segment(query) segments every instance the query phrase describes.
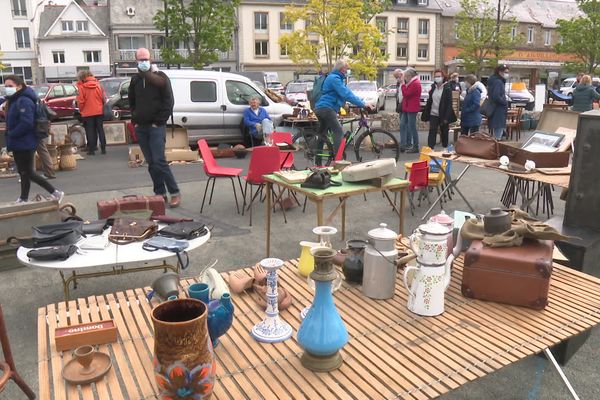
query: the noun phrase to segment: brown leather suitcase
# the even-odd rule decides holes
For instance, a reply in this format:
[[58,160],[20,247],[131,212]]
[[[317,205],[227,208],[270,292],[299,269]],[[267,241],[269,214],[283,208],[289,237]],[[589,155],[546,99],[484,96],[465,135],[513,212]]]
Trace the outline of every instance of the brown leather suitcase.
[[529,240],[525,239],[522,246],[517,247],[495,248],[487,247],[479,240],[474,240],[465,255],[461,289],[464,296],[477,299],[527,307],[539,310],[544,309],[548,302],[548,293],[552,267],[553,241]]
[[128,195],[121,198],[109,200],[101,200],[97,202],[98,219],[104,219],[110,217],[118,211],[152,210],[152,216],[165,215],[165,203],[163,197],[159,195],[150,196],[134,195]]

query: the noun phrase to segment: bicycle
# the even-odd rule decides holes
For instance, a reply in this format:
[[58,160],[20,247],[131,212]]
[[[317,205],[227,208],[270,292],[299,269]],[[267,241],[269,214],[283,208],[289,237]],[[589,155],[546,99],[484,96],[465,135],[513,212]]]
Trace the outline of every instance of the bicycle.
[[301,157],[296,157],[295,164],[297,170],[315,166],[328,166],[336,159],[346,160],[346,149],[353,145],[356,162],[368,161],[381,158],[394,158],[397,162],[400,154],[398,140],[388,131],[378,128],[371,128],[367,116],[367,112],[361,109],[359,117],[347,121],[343,121],[342,125],[358,121],[357,127],[352,131],[346,131],[342,138],[337,156],[333,150],[333,133],[328,131],[326,137],[315,132],[305,130],[298,133],[292,139],[294,146],[300,150],[307,165],[303,165]]

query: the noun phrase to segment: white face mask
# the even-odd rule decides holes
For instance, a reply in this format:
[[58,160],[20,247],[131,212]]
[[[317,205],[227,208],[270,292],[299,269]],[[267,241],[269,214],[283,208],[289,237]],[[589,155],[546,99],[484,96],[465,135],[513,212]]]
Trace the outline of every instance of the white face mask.
[[6,96],[10,96],[14,95],[17,91],[17,88],[15,87],[5,87],[5,90]]
[[508,73],[504,73],[503,76],[505,80],[508,80],[510,76],[510,74]]
[[149,70],[151,66],[150,61],[146,60],[144,61],[139,61],[138,63],[138,67],[140,70],[141,71],[145,72]]
[[443,83],[443,77],[434,77],[434,82],[438,84]]

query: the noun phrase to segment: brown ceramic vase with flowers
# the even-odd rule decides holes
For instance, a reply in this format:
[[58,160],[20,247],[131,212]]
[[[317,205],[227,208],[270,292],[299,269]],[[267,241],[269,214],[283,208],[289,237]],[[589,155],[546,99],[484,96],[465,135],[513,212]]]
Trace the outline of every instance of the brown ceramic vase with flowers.
[[207,306],[199,300],[191,299],[179,299],[162,303],[152,310],[152,317],[155,338],[154,355],[155,376],[159,391],[160,399],[168,400],[190,400],[209,399],[212,394],[216,369],[216,365],[207,325]]

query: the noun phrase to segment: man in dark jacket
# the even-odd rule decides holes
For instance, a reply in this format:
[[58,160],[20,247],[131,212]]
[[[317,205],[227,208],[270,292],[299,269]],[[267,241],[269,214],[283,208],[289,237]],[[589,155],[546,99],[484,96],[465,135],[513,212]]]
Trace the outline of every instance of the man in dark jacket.
[[132,76],[128,92],[128,98],[132,114],[132,119],[139,144],[148,165],[148,170],[152,180],[155,194],[163,196],[167,202],[167,191],[172,195],[168,206],[173,207],[179,206],[181,199],[180,191],[165,157],[166,124],[173,111],[174,100],[170,80],[165,74],[157,69],[155,65],[151,65],[149,49],[141,48],[136,51],[136,58],[138,66],[138,74]]
[[430,123],[428,139],[428,146],[432,149],[434,149],[436,142],[438,130],[439,128],[442,145],[446,150],[448,146],[449,125],[457,120],[452,104],[452,93],[454,89],[455,81],[445,82],[444,72],[437,69],[434,73],[434,83],[431,87],[428,100],[421,116],[421,120]]

